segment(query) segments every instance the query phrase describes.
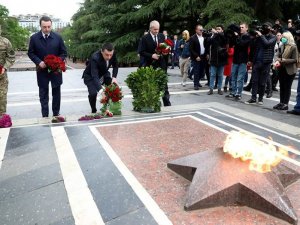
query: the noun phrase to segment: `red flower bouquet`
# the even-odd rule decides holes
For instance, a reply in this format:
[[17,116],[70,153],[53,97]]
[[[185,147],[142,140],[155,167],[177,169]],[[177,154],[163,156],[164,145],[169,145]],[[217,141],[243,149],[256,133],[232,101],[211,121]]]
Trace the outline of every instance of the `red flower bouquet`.
[[65,63],[60,57],[53,55],[47,55],[44,59],[45,64],[47,65],[48,71],[49,73],[53,72],[54,73],[59,73],[64,72],[66,71],[66,67]]
[[0,116],[0,128],[7,128],[12,126],[12,122],[11,117],[7,114],[3,114],[1,118]]
[[3,66],[0,64],[0,75],[2,72]]
[[51,121],[53,123],[59,123],[66,122],[66,117],[60,116],[54,116]]
[[100,119],[104,116],[102,114],[98,113],[93,113],[95,114],[91,114],[83,116],[78,119],[78,121],[88,121],[93,120]]
[[157,54],[161,54],[166,55],[170,53],[174,44],[173,43],[170,39],[166,39],[165,42],[161,43],[159,43],[155,50]]
[[120,87],[115,83],[112,83],[104,88],[104,91],[102,95],[102,99],[99,102],[103,104],[103,108],[102,106],[101,111],[107,115],[111,115],[106,111],[108,110],[113,114],[117,115],[121,115],[121,104],[122,106],[121,100],[123,97],[122,91]]

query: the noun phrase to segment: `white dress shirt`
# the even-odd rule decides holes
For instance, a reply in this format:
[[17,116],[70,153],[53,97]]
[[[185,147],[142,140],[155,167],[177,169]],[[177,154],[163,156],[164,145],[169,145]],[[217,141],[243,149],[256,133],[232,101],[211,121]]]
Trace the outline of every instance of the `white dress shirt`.
[[204,40],[203,36],[201,36],[197,35],[200,45],[200,51],[201,49],[200,55],[203,55],[205,53]]

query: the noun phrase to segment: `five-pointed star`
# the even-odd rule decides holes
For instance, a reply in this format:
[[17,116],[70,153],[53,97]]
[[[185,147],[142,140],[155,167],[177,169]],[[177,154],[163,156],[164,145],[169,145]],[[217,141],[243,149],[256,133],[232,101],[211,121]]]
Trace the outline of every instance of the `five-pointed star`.
[[238,204],[247,206],[264,212],[292,223],[297,223],[297,217],[285,192],[285,188],[289,181],[285,178],[290,177],[294,181],[299,179],[299,173],[283,164],[277,167],[276,172],[260,173],[248,169],[249,164],[238,159],[234,159],[230,155],[226,154],[220,149],[216,149],[202,152],[175,160],[167,164],[169,168],[192,182],[190,186],[185,206],[185,210],[190,210],[220,206],[234,205]]

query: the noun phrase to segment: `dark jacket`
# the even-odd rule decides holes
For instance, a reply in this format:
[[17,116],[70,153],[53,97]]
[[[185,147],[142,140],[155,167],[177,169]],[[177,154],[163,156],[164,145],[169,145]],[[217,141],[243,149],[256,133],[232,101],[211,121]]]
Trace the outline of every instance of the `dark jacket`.
[[[98,92],[101,88],[102,83],[108,84],[111,83],[111,77],[109,72],[109,68],[112,66],[113,68],[112,73],[112,77],[117,77],[118,70],[118,66],[116,54],[115,52],[110,60],[108,66],[102,55],[100,51],[96,51],[98,52],[93,53],[85,70],[84,70],[82,78],[84,78],[84,82],[86,85],[90,84],[94,84]],[[103,82],[101,83],[102,78]]]
[[236,64],[247,63],[249,59],[248,54],[249,56],[249,50],[250,42],[251,40],[249,35],[247,34],[243,34],[245,35],[238,36],[235,40],[234,44],[234,48],[233,63]]
[[[152,56],[155,52],[156,47],[157,47],[155,42],[154,41],[150,32],[149,33],[143,36],[141,40],[141,46],[140,44],[139,54],[144,57],[144,65],[142,66],[151,66],[151,64],[154,68],[158,68],[159,67],[166,70],[167,69],[166,58],[167,57],[162,56],[157,60],[152,59]],[[163,43],[165,41],[165,37],[162,33],[158,33],[157,38],[158,44],[161,43]]]
[[50,73],[49,74],[47,69],[41,69],[38,65],[43,61],[45,56],[52,54],[58,56],[63,60],[65,60],[67,53],[66,48],[62,39],[60,35],[52,31],[46,41],[43,36],[41,31],[40,31],[31,36],[29,45],[28,54],[29,58],[36,64],[37,68],[37,78],[38,86],[42,88],[48,88],[49,84],[49,80],[51,82],[52,88],[59,87],[62,83],[62,74],[60,73],[56,74]]
[[259,37],[256,37],[254,41],[253,57],[254,58],[249,60],[254,63],[255,63],[258,61],[260,61],[259,56],[259,52],[262,51],[261,53],[262,53],[261,57],[262,57],[261,61],[265,64],[272,63],[273,61],[274,53],[274,49],[276,42],[276,36],[272,34],[266,34],[268,35],[263,35]]
[[223,33],[217,33],[212,36],[212,37],[208,39],[209,47],[207,50],[210,54],[210,59],[209,61],[211,66],[225,66],[227,63],[228,58],[227,45],[227,40]]
[[207,38],[204,38],[204,46],[205,50],[204,54],[201,55],[200,53],[201,53],[199,40],[196,34],[195,34],[189,39],[190,45],[190,49],[191,59],[195,61],[198,56],[201,58],[206,58],[208,45],[207,40]]

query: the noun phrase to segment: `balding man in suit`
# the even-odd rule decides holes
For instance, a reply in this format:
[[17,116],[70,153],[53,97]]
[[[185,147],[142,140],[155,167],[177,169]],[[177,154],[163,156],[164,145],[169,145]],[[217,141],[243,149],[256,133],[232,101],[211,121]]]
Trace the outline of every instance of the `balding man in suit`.
[[[149,30],[148,34],[144,35],[141,40],[141,47],[139,53],[139,54],[145,58],[144,66],[152,66],[155,68],[159,68],[163,69],[166,73],[167,76],[167,63],[165,57],[156,54],[155,50],[159,43],[163,43],[165,40],[165,36],[161,33],[159,33],[160,25],[158,21],[154,20],[155,21],[150,22]],[[169,99],[170,97],[168,89],[168,88],[167,84],[165,88],[164,96],[162,97],[164,106],[171,106],[170,100]]]

